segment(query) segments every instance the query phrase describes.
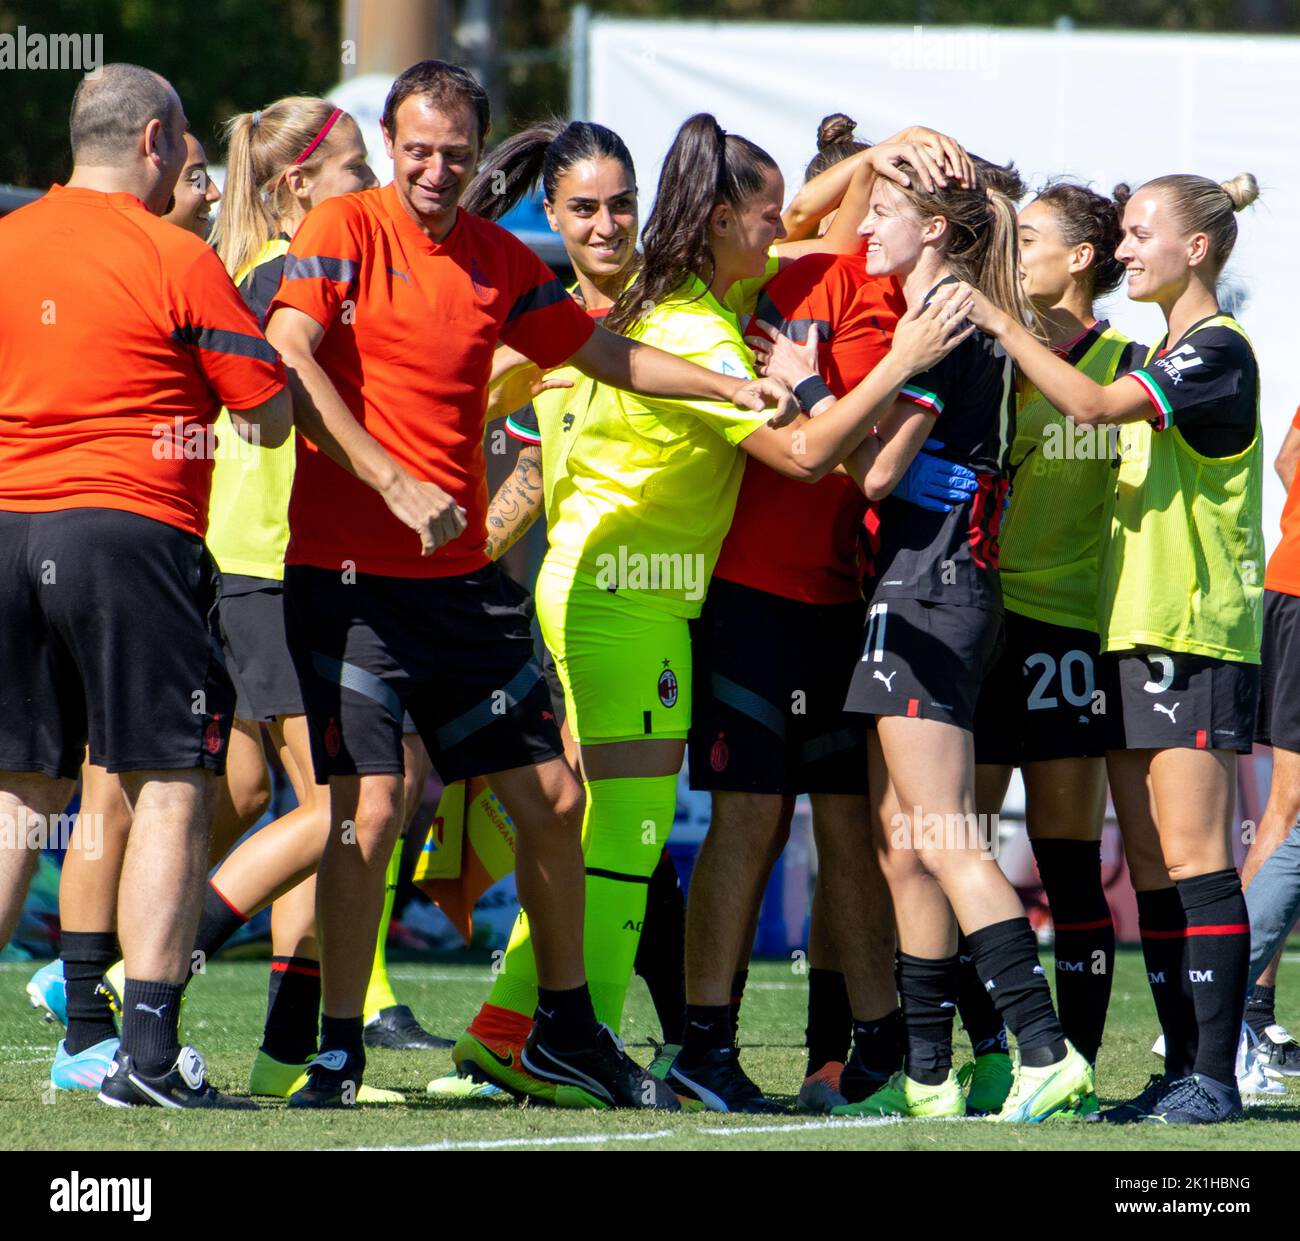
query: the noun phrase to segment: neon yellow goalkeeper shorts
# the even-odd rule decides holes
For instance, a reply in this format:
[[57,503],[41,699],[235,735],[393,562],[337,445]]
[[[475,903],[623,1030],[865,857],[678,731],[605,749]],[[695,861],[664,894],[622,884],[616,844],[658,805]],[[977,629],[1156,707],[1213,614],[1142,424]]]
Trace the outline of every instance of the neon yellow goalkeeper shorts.
[[564,569],[549,568],[544,561],[535,588],[536,610],[544,641],[555,660],[565,694],[568,725],[575,740],[587,744],[642,739],[686,739],[691,719],[691,648],[689,622],[626,594],[615,594]]

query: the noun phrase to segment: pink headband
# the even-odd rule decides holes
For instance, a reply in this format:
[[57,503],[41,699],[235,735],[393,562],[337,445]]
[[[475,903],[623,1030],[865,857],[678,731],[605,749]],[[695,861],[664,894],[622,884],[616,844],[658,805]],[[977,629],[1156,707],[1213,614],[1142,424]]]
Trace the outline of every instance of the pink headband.
[[336,107],[320,130],[300,155],[293,161],[293,165],[300,165],[306,161],[325,138],[334,124],[343,113],[341,109]]

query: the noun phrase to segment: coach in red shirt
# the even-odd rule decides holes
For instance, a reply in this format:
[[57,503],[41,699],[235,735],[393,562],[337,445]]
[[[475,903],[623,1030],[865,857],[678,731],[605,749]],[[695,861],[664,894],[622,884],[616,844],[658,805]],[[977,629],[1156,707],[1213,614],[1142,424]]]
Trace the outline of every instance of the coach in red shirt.
[[518,827],[516,871],[520,897],[532,923],[541,996],[533,1047],[544,1046],[550,1081],[582,1088],[605,1105],[676,1108],[673,1094],[647,1077],[594,1020],[583,969],[582,789],[564,760],[521,594],[485,556],[484,410],[494,348],[502,340],[543,368],[569,363],[607,383],[663,396],[734,401],[746,409],[777,402],[792,417],[786,390],[770,381],[740,382],[595,328],[547,268],[505,229],[462,212],[457,204],[476,167],[489,124],[488,98],[469,72],[441,61],[424,61],[399,76],[386,102],[382,127],[396,173],[391,186],[326,202],[311,213],[293,240],[266,333],[290,367],[300,436],[286,560],[286,624],[304,692],[317,779],[331,786],[333,826],[317,880],[324,1000],[321,1051],[291,1106],[338,1106],[354,1102],[364,1066],[362,1009],[383,897],[385,871],[402,819],[402,711],[409,711],[444,782],[487,775]]
[[271,446],[285,441],[291,421],[283,368],[213,252],[197,237],[161,220],[186,155],[186,119],[175,91],[157,74],[120,63],[79,85],[70,114],[74,169],[68,183],[0,222],[0,629],[0,944],[11,933],[38,854],[25,827],[47,825],[68,803],[88,742],[90,762],[118,775],[134,814],[119,889],[117,929],[126,966],[121,1037],[99,1097],[117,1106],[207,1107],[228,1103],[207,1085],[202,1057],[177,1042],[177,1017],[199,911],[217,777],[223,772],[234,699],[215,628],[216,567],[203,542],[212,468],[211,426],[222,404],[230,409],[238,432]]

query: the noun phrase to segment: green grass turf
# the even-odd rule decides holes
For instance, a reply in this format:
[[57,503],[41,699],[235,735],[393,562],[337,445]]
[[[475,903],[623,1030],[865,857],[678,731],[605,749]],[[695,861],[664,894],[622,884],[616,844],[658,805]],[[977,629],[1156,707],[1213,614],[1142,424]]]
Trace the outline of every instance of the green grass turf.
[[[1212,1129],[1092,1126],[1079,1123],[1005,1127],[981,1121],[913,1122],[834,1121],[793,1112],[803,1071],[806,980],[782,962],[757,962],[752,969],[741,1019],[745,1067],[774,1099],[791,1107],[789,1117],[730,1117],[711,1114],[656,1116],[555,1110],[492,1100],[448,1102],[427,1098],[425,1084],[450,1068],[450,1053],[370,1052],[367,1081],[407,1093],[407,1105],[361,1108],[348,1112],[290,1112],[278,1101],[253,1114],[122,1111],[100,1106],[89,1093],[48,1091],[48,1065],[62,1030],[40,1021],[22,989],[36,964],[4,963],[0,972],[0,1148],[50,1150],[192,1149],[309,1149],[387,1146],[470,1148],[475,1146],[640,1149],[877,1149],[1226,1150],[1295,1149],[1300,1142],[1300,1078],[1291,1083],[1289,1095],[1248,1110],[1249,1120]],[[219,1088],[242,1092],[260,1035],[266,987],[265,961],[217,961],[191,989],[187,1015],[188,1036],[207,1056],[210,1077]],[[1139,952],[1122,951],[1100,1068],[1102,1100],[1130,1097],[1160,1064],[1148,1051],[1157,1029]],[[395,990],[431,1030],[453,1036],[463,1028],[488,990],[487,965],[456,960],[394,964]],[[634,979],[625,1026],[631,1052],[647,1063],[649,1036],[658,1033],[646,990]],[[1286,962],[1279,983],[1280,1019],[1300,1027],[1300,964]],[[959,1061],[968,1055],[968,1045],[957,1035]]]

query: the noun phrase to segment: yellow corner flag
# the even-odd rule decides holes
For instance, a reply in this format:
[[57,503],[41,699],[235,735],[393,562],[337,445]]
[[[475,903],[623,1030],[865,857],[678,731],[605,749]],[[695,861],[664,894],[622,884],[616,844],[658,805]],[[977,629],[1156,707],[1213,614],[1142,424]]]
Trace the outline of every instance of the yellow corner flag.
[[413,881],[441,909],[469,945],[472,935],[472,914],[478,900],[486,890],[514,869],[516,830],[504,807],[485,781],[478,777],[446,785],[439,802],[435,817],[414,872]]

